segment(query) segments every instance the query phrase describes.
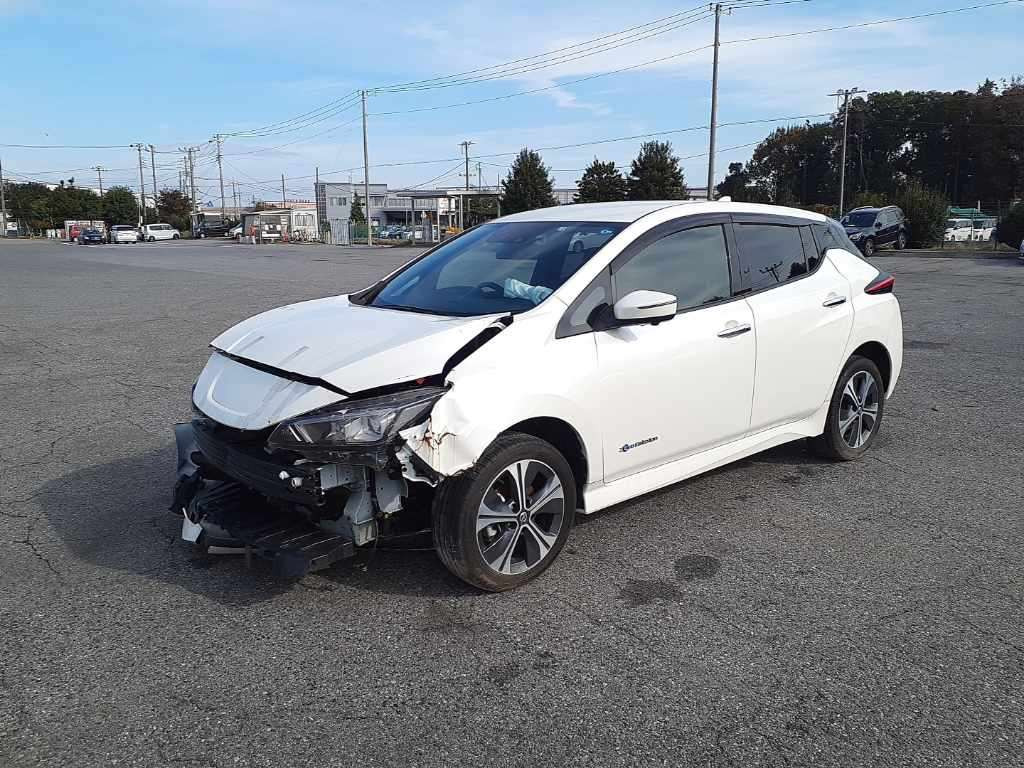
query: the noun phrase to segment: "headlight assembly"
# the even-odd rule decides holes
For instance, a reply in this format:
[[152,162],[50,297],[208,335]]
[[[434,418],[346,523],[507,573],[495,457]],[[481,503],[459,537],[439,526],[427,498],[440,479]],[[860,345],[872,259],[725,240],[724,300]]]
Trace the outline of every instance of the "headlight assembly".
[[278,425],[266,442],[270,448],[300,451],[313,449],[326,450],[376,446],[388,442],[400,430],[412,425],[425,416],[446,390],[438,387],[425,387],[402,391],[394,394],[358,400],[345,401],[316,412],[285,421]]

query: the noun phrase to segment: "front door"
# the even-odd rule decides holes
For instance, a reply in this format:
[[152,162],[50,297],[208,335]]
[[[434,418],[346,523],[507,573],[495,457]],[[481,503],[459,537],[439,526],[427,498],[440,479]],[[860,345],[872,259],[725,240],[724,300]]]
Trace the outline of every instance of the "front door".
[[755,346],[752,313],[744,300],[734,297],[731,272],[735,268],[730,257],[731,234],[724,216],[689,217],[685,228],[678,222],[658,228],[643,236],[612,263],[610,274],[612,302],[636,290],[657,290],[677,297],[678,313],[673,319],[656,324],[634,325],[596,332],[601,417],[604,437],[605,481],[610,481],[741,438],[748,430],[754,376]]

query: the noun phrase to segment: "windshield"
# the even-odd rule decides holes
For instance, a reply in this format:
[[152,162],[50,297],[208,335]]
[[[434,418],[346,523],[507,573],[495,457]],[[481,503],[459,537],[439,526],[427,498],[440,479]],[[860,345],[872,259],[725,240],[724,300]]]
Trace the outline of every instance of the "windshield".
[[625,227],[625,223],[560,222],[498,222],[482,225],[443,245],[401,271],[369,294],[367,303],[372,306],[451,316],[470,316],[529,310],[541,302],[568,279],[608,241]]
[[848,214],[843,223],[849,226],[860,227],[868,227],[874,224],[877,214],[873,212],[855,212]]

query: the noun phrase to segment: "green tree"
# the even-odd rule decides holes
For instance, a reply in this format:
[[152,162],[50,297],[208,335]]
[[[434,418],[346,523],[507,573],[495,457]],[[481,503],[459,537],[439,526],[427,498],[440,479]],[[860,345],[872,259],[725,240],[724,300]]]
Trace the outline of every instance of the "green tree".
[[103,196],[101,206],[103,219],[110,225],[133,225],[137,223],[139,210],[137,198],[129,188],[124,186],[114,186],[106,190]]
[[629,200],[685,199],[688,194],[683,172],[669,142],[650,141],[642,144],[638,156],[633,161],[627,182]]
[[77,188],[73,184],[74,179],[70,179],[68,185],[63,182],[50,192],[49,206],[52,219],[56,222],[61,223],[65,220],[90,220],[100,218],[100,198],[90,190]]
[[366,220],[361,199],[357,191],[355,192],[351,206],[350,213],[350,220],[356,224],[365,224]]
[[54,222],[50,208],[50,200],[51,192],[45,185],[33,182],[21,184],[5,183],[6,199],[9,215],[19,222],[21,228],[32,233],[57,226]]
[[770,201],[770,196],[764,186],[755,182],[744,164],[739,162],[734,162],[729,165],[727,174],[724,180],[715,187],[718,197],[727,197],[736,202],[748,202],[765,203]]
[[626,200],[627,188],[626,180],[617,168],[614,162],[601,162],[595,157],[592,163],[588,166],[578,184],[578,189],[573,202],[582,203],[616,201]]
[[893,203],[902,209],[908,222],[908,243],[915,247],[929,247],[942,241],[949,209],[949,202],[943,194],[914,181],[895,194]]
[[997,234],[999,241],[1013,248],[1019,248],[1024,237],[1024,203],[1018,203],[1012,208],[1003,219],[998,222]]
[[170,224],[181,232],[191,232],[191,223],[190,216],[192,203],[189,197],[177,189],[169,188],[163,188],[156,197],[157,215],[160,220]]
[[508,176],[502,182],[501,210],[503,214],[507,214],[553,206],[557,204],[553,191],[553,183],[548,169],[543,163],[541,157],[537,152],[524,148],[513,162]]

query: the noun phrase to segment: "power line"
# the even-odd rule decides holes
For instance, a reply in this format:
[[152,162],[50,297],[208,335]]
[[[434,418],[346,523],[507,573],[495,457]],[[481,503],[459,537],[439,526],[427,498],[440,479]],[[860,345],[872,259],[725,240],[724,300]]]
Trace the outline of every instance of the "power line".
[[599,42],[679,17],[689,15],[706,7],[703,5],[698,5],[691,9],[667,16],[642,24],[575,44],[531,56],[513,60],[499,64],[465,71],[446,76],[383,86],[373,89],[380,91],[409,86],[429,83],[435,81],[453,78],[459,78],[538,59],[544,58],[573,49],[587,47]]
[[992,2],[963,7],[942,10],[925,13],[838,26],[769,35],[726,41],[722,41],[721,45],[745,43],[787,38],[812,34],[842,31],[898,22],[915,20],[987,8],[1020,3],[1024,0],[999,0],[996,2]]
[[503,79],[533,72],[585,58],[639,42],[701,21],[711,16],[707,11],[702,11],[699,15],[686,21],[674,24],[669,28],[656,31],[641,36],[569,55],[563,55],[551,60],[517,68],[500,70],[486,76],[440,81],[434,84],[415,86],[381,88],[373,89],[377,92],[385,92],[389,93],[452,87],[479,83],[497,79]]

